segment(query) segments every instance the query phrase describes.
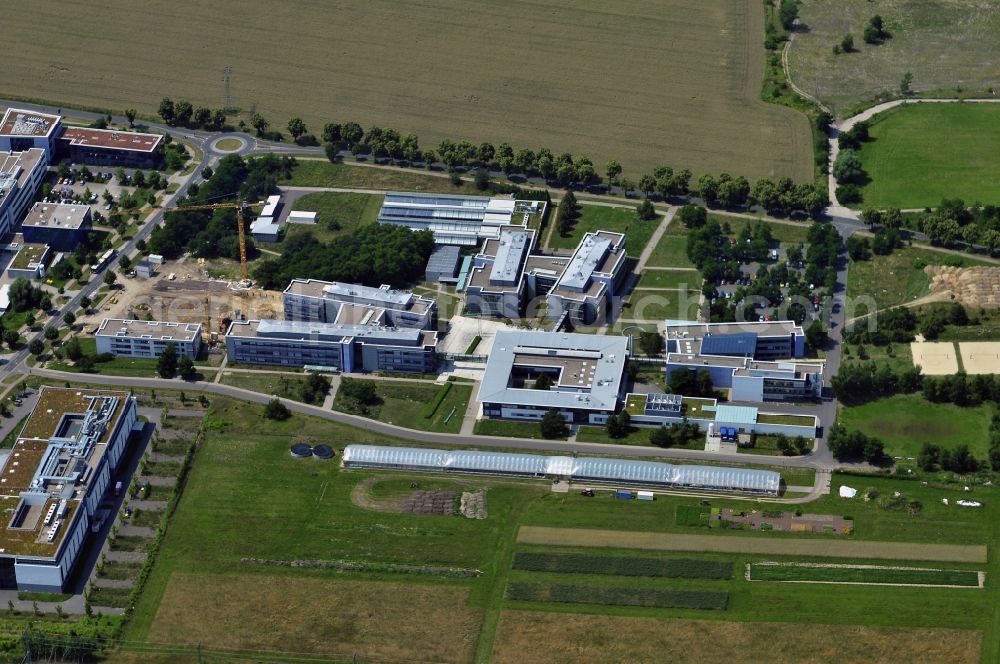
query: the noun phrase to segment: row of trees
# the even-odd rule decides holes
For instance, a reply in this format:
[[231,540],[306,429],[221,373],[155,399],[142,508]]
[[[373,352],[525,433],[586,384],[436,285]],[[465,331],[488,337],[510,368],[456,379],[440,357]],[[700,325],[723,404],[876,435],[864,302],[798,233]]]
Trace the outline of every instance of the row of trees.
[[869,401],[902,393],[912,393],[920,390],[926,379],[921,373],[919,367],[909,367],[895,372],[887,363],[877,364],[870,362],[844,363],[831,381],[832,387],[839,400],[848,405],[860,404]]
[[[167,125],[214,131],[220,131],[226,126],[227,116],[223,109],[210,109],[206,107],[195,107],[189,102],[185,100],[179,100],[175,102],[170,97],[164,97],[159,104],[158,114]],[[126,111],[126,116],[130,123],[134,125],[135,115],[134,108]]]
[[668,448],[676,446],[683,446],[692,441],[700,439],[703,435],[700,428],[697,424],[689,422],[685,419],[683,422],[664,425],[650,430],[649,435],[649,441],[652,445],[663,448]]
[[[941,471],[948,471],[960,474],[967,474],[975,472],[988,465],[975,457],[968,445],[964,443],[957,445],[953,450],[925,441],[917,457],[917,465],[923,470],[928,472]],[[990,463],[994,470],[1000,470],[1000,446],[990,448]]]
[[570,235],[577,219],[581,216],[580,207],[575,196],[572,191],[568,191],[561,200],[558,206],[556,216],[556,230],[561,236],[565,237]]

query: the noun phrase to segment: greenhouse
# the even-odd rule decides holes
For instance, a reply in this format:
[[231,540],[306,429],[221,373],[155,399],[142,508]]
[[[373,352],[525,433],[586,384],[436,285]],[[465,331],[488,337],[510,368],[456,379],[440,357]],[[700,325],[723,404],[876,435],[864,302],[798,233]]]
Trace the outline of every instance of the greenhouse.
[[344,467],[493,475],[532,478],[559,479],[649,487],[744,493],[763,495],[777,495],[780,488],[780,473],[772,471],[693,465],[677,465],[660,462],[624,460],[590,457],[582,458],[482,451],[451,451],[431,449],[362,445],[349,445],[343,450]]

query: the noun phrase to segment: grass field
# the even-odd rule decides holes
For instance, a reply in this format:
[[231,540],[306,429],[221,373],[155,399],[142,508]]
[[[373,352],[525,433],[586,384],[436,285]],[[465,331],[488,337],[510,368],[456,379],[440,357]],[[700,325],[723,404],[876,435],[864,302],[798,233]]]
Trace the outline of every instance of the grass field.
[[278,374],[231,372],[225,372],[219,382],[229,385],[265,394],[274,395],[302,402],[300,389],[305,383],[305,378]]
[[687,256],[686,252],[687,230],[677,219],[671,221],[656,247],[652,251],[647,264],[650,267],[694,268],[693,264]]
[[621,317],[627,319],[650,321],[658,321],[666,319],[691,319],[696,317],[700,298],[700,292],[696,290],[682,291],[664,291],[635,289],[631,294],[627,303],[623,305]]
[[647,221],[640,220],[634,210],[629,208],[613,208],[602,206],[582,204],[580,208],[580,217],[575,221],[571,233],[565,236],[560,235],[554,228],[549,240],[549,249],[575,249],[586,232],[602,230],[626,233],[626,250],[630,256],[639,256],[663,217],[658,215],[655,219]]
[[944,265],[948,261],[956,261],[963,267],[993,264],[966,257],[919,247],[907,247],[894,251],[890,256],[875,256],[869,261],[851,261],[848,274],[847,295],[854,301],[855,311],[850,310],[852,302],[848,302],[847,317],[865,315],[870,312],[864,305],[857,302],[858,298],[868,296],[873,298],[877,310],[907,303],[929,293],[930,276],[920,267],[916,267],[914,261],[919,260],[928,265]]
[[914,208],[939,205],[943,198],[961,198],[970,203],[1000,204],[1000,181],[996,176],[1000,146],[1000,104],[952,104],[919,104],[897,108],[876,116],[870,128],[871,141],[864,144],[860,152],[863,165],[871,180],[863,189],[864,204],[878,207]]
[[[380,403],[369,407],[367,417],[412,429],[456,433],[460,431],[463,419],[472,391],[472,386],[454,383],[430,419],[424,416],[423,409],[444,387],[432,383],[373,381]],[[339,393],[333,404],[334,409],[346,412],[357,412],[356,406],[340,396]]]
[[750,565],[750,579],[758,581],[781,581],[832,583],[856,583],[898,585],[951,585],[967,587],[979,587],[978,573],[970,570],[952,570],[871,566],[791,565],[785,564],[757,563]]
[[[140,359],[125,357],[116,357],[108,362],[95,363],[93,373],[108,375],[131,376],[157,376],[157,359]],[[96,339],[92,337],[80,337],[79,342],[83,353],[92,357],[96,357]],[[68,361],[54,359],[48,362],[48,367],[59,371],[80,372],[78,368]]]
[[[168,7],[144,6],[142,12],[123,0],[113,0],[84,12],[68,11],[66,6],[40,8],[27,26],[4,22],[0,37],[19,58],[0,74],[2,92],[120,110],[132,106],[152,116],[164,94],[215,108],[222,102],[221,69],[233,62],[232,96],[247,118],[252,107],[282,132],[289,118],[299,115],[317,135],[325,122],[351,120],[416,133],[424,146],[435,146],[443,138],[489,141],[589,156],[597,165],[617,157],[631,176],[647,172],[667,155],[674,166],[705,172],[812,179],[809,124],[803,115],[761,102],[763,11],[758,1],[696,3],[691,0],[671,0],[654,6],[635,0],[610,5],[596,0],[547,0],[512,11],[504,3],[479,3],[473,11],[456,12],[453,4],[439,0],[416,4],[349,0],[338,5],[302,0],[275,9],[270,2],[223,3],[199,9],[197,19]],[[329,25],[353,26],[331,41]],[[276,51],[259,47],[262,39],[284,45]],[[513,36],[508,39],[488,39],[490,34]],[[377,34],[361,28],[378,25]]]
[[576,664],[582,661],[603,661],[647,663],[701,664],[708,662],[726,662],[730,664],[759,664],[763,652],[769,664],[827,664],[834,661],[880,664],[977,664],[980,660],[979,633],[971,630],[945,629],[916,630],[829,625],[777,624],[765,622],[740,623],[723,621],[667,620],[643,617],[585,615],[510,610],[503,613],[493,660],[494,664]]
[[[1000,56],[1000,45],[991,37],[1000,31],[1000,6],[992,2],[969,2],[965,0],[846,0],[836,3],[823,0],[806,0],[800,4],[799,20],[809,28],[796,34],[789,51],[790,68],[793,81],[810,94],[816,94],[842,117],[848,116],[883,92],[898,95],[900,80],[907,70],[913,74],[912,88],[919,93],[926,92],[944,96],[957,96],[959,87],[971,96],[989,96],[987,88],[996,85],[995,64]],[[863,27],[874,13],[881,15],[893,37],[880,45],[868,45],[861,39]],[[856,53],[833,55],[832,48],[847,33],[853,34]]]
[[293,203],[293,208],[297,210],[318,212],[316,225],[300,224],[287,224],[286,236],[310,232],[321,242],[327,242],[338,236],[351,233],[362,225],[375,223],[383,200],[381,195],[329,192],[319,192],[303,196]]
[[643,270],[637,288],[642,289],[675,289],[700,288],[702,281],[699,272],[687,270]]
[[932,442],[950,448],[962,443],[968,444],[975,455],[984,459],[988,450],[988,431],[993,409],[986,405],[962,408],[955,405],[929,402],[919,395],[899,395],[871,402],[862,405],[842,408],[839,418],[849,429],[857,429],[867,434],[879,437],[886,444],[886,452],[892,456],[917,457],[923,442]]
[[449,177],[416,170],[407,171],[352,164],[333,164],[325,160],[309,160],[299,159],[290,178],[280,181],[279,184],[308,187],[332,187],[371,189],[380,191],[393,190],[407,190],[440,193],[471,193],[476,191],[471,183],[465,182],[458,186],[451,184]]

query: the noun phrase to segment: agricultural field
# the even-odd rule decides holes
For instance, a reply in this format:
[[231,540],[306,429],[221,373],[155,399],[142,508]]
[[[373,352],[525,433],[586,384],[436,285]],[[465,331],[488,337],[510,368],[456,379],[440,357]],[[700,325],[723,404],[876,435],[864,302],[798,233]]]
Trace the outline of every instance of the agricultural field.
[[861,160],[870,180],[863,188],[864,204],[880,208],[891,207],[906,208],[935,207],[945,198],[960,198],[970,203],[1000,204],[1000,181],[996,179],[997,155],[1000,151],[1000,104],[949,103],[945,104],[917,104],[897,108],[875,116],[870,127],[871,140],[862,144],[860,152]]
[[[670,0],[656,5],[634,0],[609,5],[595,0],[547,0],[515,12],[503,4],[480,3],[474,11],[456,12],[453,4],[439,0],[418,4],[348,0],[332,11],[328,3],[220,3],[198,9],[197,20],[169,6],[113,0],[81,11],[65,5],[36,8],[29,21],[3,22],[0,38],[19,57],[0,74],[2,93],[120,110],[132,106],[151,116],[164,95],[214,107],[223,100],[222,69],[232,62],[232,97],[247,118],[252,107],[280,130],[296,115],[317,135],[325,122],[351,120],[417,134],[425,146],[435,146],[442,138],[489,141],[589,156],[598,165],[617,157],[629,176],[643,174],[668,155],[673,165],[701,173],[726,171],[751,178],[788,176],[810,181],[813,167],[809,126],[804,115],[760,101],[763,60],[763,9],[760,2]],[[329,25],[354,26],[331,41]],[[278,50],[259,47],[263,40],[284,46]],[[212,43],[211,52],[197,46]]]
[[976,588],[980,586],[977,572],[970,570],[957,570],[856,565],[781,564],[764,562],[749,565],[749,579],[756,581],[872,584],[895,585],[943,585]]
[[[153,652],[143,659],[134,652],[114,653],[110,662],[165,661],[195,662],[199,643],[207,656],[284,661],[357,655],[361,660],[508,661],[531,629],[541,638],[526,656],[561,662],[577,637],[571,628],[557,634],[554,625],[591,624],[591,634],[579,639],[577,651],[633,661],[662,661],[644,651],[644,629],[680,636],[696,619],[710,617],[706,633],[718,625],[719,638],[697,639],[697,654],[739,662],[748,645],[764,638],[759,616],[789,625],[777,661],[818,663],[851,656],[855,641],[865,644],[871,662],[921,661],[881,657],[890,642],[896,658],[924,650],[933,662],[978,663],[981,643],[989,655],[1000,646],[990,628],[998,610],[994,589],[833,586],[747,582],[740,571],[753,562],[827,562],[894,565],[894,557],[941,555],[966,561],[941,565],[957,571],[994,570],[997,563],[985,564],[982,544],[996,539],[996,488],[933,487],[888,478],[835,476],[832,494],[803,507],[807,513],[852,514],[856,534],[832,541],[830,536],[697,530],[674,522],[678,506],[700,507],[697,497],[659,495],[654,502],[620,501],[601,490],[596,497],[552,493],[544,482],[383,472],[343,471],[337,463],[290,457],[290,442],[372,443],[404,444],[367,431],[297,415],[282,423],[265,420],[257,407],[214,397],[205,432],[144,592],[123,637],[134,647],[153,643]],[[486,490],[489,515],[484,519],[402,512],[414,492],[447,493]],[[915,516],[866,503],[833,498],[842,483],[877,487],[885,496],[898,489],[923,501],[925,510]],[[605,529],[607,541],[526,543],[526,525]],[[644,550],[623,531],[699,538],[699,547],[684,553]],[[941,496],[970,495],[985,502],[983,510],[962,512],[941,505]],[[747,509],[753,502],[717,497],[712,506]],[[819,659],[800,658],[802,634],[816,634],[809,651]],[[807,470],[788,470],[785,482],[808,485]],[[524,611],[531,611],[531,626],[510,623]],[[854,634],[849,647],[824,634]],[[613,624],[638,638],[615,638]],[[168,645],[175,649],[167,659],[154,659]],[[735,538],[738,548],[714,552]],[[119,547],[134,546],[128,538],[118,537]],[[755,553],[769,545],[779,553]]]
[[[846,0],[837,3],[823,0],[803,0],[799,10],[800,21],[809,28],[797,33],[789,49],[789,66],[792,80],[809,94],[816,94],[841,117],[849,116],[882,95],[898,96],[901,78],[907,70],[913,74],[912,89],[919,95],[955,97],[960,95],[990,97],[996,83],[995,64],[1000,56],[1000,44],[992,37],[1000,31],[1000,6],[991,2],[970,2],[966,0]],[[870,17],[876,13],[882,16],[891,38],[879,45],[869,45],[862,40],[862,32]],[[835,55],[831,50],[849,32],[854,38],[855,53]]]
[[550,249],[574,250],[586,233],[601,230],[626,233],[626,250],[630,256],[639,257],[663,217],[658,215],[655,219],[647,221],[640,220],[632,208],[614,208],[583,203],[579,207],[580,216],[574,223],[571,232],[565,236],[560,235],[553,223],[547,244]]
[[503,611],[493,660],[493,664],[575,664],[582,661],[607,661],[649,663],[666,661],[677,664],[700,664],[706,662],[726,662],[730,664],[758,664],[764,651],[770,664],[825,664],[834,661],[892,664],[903,661],[918,664],[977,664],[980,660],[979,636],[976,631],[957,629],[907,629],[879,627],[736,622],[718,620],[668,619],[619,615],[588,615],[517,610]]
[[[849,299],[846,311],[847,318],[866,315],[873,311],[908,303],[930,294],[931,276],[922,268],[927,265],[951,265],[962,267],[995,264],[968,257],[934,250],[929,248],[912,246],[898,249],[888,256],[875,256],[865,261],[851,261],[848,274],[847,293]],[[867,304],[873,302],[874,309]]]
[[376,222],[382,204],[383,196],[379,195],[332,192],[318,192],[303,196],[291,204],[286,204],[297,210],[318,212],[316,225],[302,224],[286,224],[286,237],[304,233],[311,233],[319,242],[327,242],[341,235],[348,235],[361,226]]
[[857,429],[868,435],[876,436],[885,443],[887,454],[896,457],[915,458],[924,442],[933,442],[945,448],[952,448],[963,443],[969,445],[971,450],[977,457],[985,458],[988,452],[989,426],[993,410],[990,406],[960,407],[950,404],[929,402],[918,394],[914,395],[899,395],[870,402],[859,406],[842,407],[838,419],[852,430]]

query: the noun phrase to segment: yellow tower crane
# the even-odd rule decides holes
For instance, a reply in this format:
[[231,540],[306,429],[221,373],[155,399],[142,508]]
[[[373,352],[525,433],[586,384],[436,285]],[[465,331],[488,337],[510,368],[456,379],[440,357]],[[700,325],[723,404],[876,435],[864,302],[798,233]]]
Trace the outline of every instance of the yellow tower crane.
[[[206,204],[185,205],[162,208],[163,212],[215,209],[237,209],[237,220],[241,270],[241,281],[246,287],[250,283],[247,266],[247,254],[245,236],[244,208],[265,206],[263,202],[247,203],[238,198],[236,201]],[[133,208],[117,211],[123,214],[129,214],[142,211],[147,208]]]

